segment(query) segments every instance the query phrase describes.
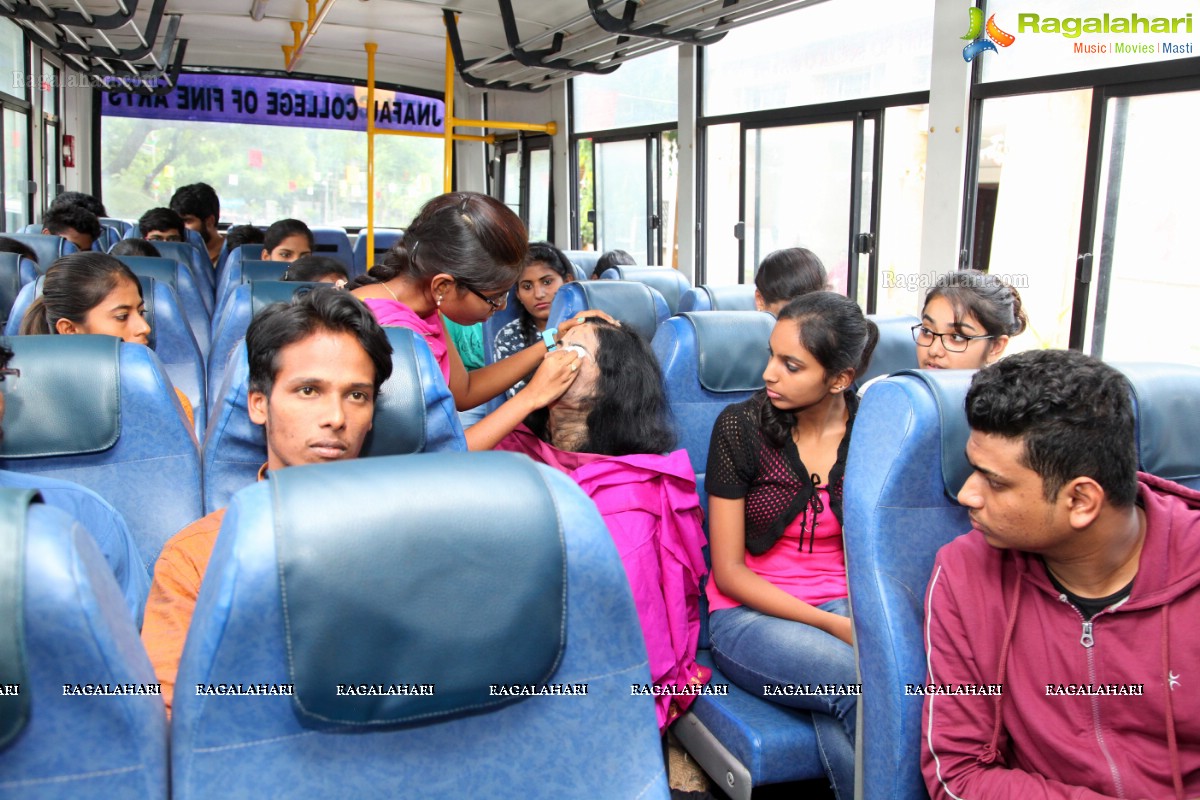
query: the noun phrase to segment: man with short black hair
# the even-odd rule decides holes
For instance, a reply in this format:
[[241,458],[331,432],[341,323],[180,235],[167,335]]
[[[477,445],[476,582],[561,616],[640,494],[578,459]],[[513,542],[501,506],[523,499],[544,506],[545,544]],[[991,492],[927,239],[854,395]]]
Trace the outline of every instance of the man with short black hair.
[[[358,299],[343,291],[319,288],[298,297],[289,304],[273,304],[254,317],[245,336],[249,366],[248,408],[250,420],[265,427],[268,460],[259,473],[260,480],[268,470],[357,458],[371,428],[376,396],[392,371],[391,345],[372,313]],[[170,711],[176,674],[200,586],[225,513],[222,508],[186,527],[165,544],[157,563],[146,609],[142,636]]]
[[180,215],[186,227],[199,233],[205,244],[211,262],[215,265],[219,258],[223,243],[223,239],[218,229],[220,213],[220,204],[218,196],[213,188],[205,183],[197,183],[181,187],[174,192],[169,203],[170,209]]
[[79,206],[91,212],[99,218],[103,218],[109,216],[103,203],[93,195],[77,191],[66,191],[57,195],[51,203],[49,208],[52,209],[64,206]]
[[146,211],[138,221],[138,227],[141,238],[150,242],[177,242],[182,243],[187,241],[187,229],[181,216],[169,208],[160,207]]
[[[974,470],[957,497],[969,511],[974,530],[940,549],[925,597],[928,682],[947,691],[925,697],[922,764],[926,785],[933,798],[1180,798],[1200,795],[1200,640],[1192,631],[1200,614],[1200,493],[1137,471],[1135,424],[1128,381],[1113,368],[1075,351],[1030,351],[1006,358],[976,374],[965,401],[971,434],[965,452]],[[998,696],[970,689],[1001,685]]]
[[42,233],[60,236],[72,242],[81,251],[91,250],[95,241],[101,237],[101,225],[97,216],[80,205],[61,205],[50,209],[44,216],[42,222]]

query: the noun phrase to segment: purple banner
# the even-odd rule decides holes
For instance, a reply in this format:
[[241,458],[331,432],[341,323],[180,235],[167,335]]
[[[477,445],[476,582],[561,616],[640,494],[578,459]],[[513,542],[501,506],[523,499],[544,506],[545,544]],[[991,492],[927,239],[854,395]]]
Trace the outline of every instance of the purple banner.
[[[205,122],[217,122],[366,131],[366,88],[352,85],[281,78],[230,75],[186,74],[180,76],[176,90],[163,96],[145,96],[123,92],[104,92],[102,98],[102,114],[109,116]],[[377,128],[443,133],[444,103],[440,100],[418,95],[376,89],[375,112]]]

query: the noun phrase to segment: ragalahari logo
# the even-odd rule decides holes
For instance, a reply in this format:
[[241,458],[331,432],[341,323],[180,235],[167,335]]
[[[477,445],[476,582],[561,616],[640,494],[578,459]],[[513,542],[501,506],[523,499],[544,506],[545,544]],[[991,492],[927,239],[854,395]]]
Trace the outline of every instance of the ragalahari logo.
[[996,45],[1003,47],[1009,47],[1015,40],[1015,36],[1000,29],[995,22],[995,14],[989,17],[985,27],[983,23],[983,10],[972,6],[969,10],[969,30],[961,39],[970,40],[963,50],[963,59],[969,63],[984,51],[998,52]]

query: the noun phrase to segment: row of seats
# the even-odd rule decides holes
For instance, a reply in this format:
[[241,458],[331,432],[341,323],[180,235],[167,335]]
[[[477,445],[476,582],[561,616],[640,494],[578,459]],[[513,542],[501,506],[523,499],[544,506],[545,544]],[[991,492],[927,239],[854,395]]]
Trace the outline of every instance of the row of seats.
[[[212,794],[376,794],[406,777],[425,796],[506,796],[515,789],[531,796],[666,796],[651,704],[629,698],[628,685],[648,681],[644,650],[620,562],[592,505],[566,477],[508,454],[428,454],[409,458],[359,461],[281,473],[235,496],[200,596],[178,684],[292,684],[298,697],[202,697],[184,690],[177,697],[170,749],[170,787],[178,798]],[[919,767],[921,698],[905,697],[896,687],[925,681],[920,602],[937,548],[970,527],[954,496],[970,470],[962,454],[967,433],[963,404],[969,373],[905,371],[875,385],[863,400],[849,457],[845,500],[847,561],[863,690],[861,705],[863,797],[925,798]],[[87,537],[53,511],[34,506],[28,513],[24,672],[0,650],[0,682],[32,686],[32,712],[0,715],[0,794],[87,795],[92,785],[110,795],[166,796],[166,736],[154,698],[62,698],[62,684],[152,682],[152,675],[117,593]],[[729,697],[702,696],[674,728],[683,743],[732,798],[749,797],[753,786],[822,774],[805,715],[769,704],[731,686]],[[1200,487],[1200,460],[1193,445],[1200,423],[1187,413],[1200,387],[1200,369],[1145,363],[1121,367],[1133,385],[1140,468]],[[556,697],[489,706],[491,683],[588,683],[587,699]],[[339,698],[327,688],[336,683],[393,683],[438,685],[430,705],[411,698]],[[95,730],[115,748],[64,747],[63,735],[95,743]],[[21,500],[0,495],[0,521],[14,520]],[[521,534],[480,535],[506,525],[519,525]],[[464,564],[461,543],[478,556]],[[9,558],[22,548],[0,546]],[[570,739],[569,753],[553,744]]]

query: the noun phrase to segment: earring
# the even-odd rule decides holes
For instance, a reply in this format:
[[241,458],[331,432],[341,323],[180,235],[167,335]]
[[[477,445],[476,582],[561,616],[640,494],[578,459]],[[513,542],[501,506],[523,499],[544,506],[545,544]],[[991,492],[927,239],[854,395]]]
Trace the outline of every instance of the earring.
[[436,305],[439,309],[445,296],[439,295],[436,300]]

